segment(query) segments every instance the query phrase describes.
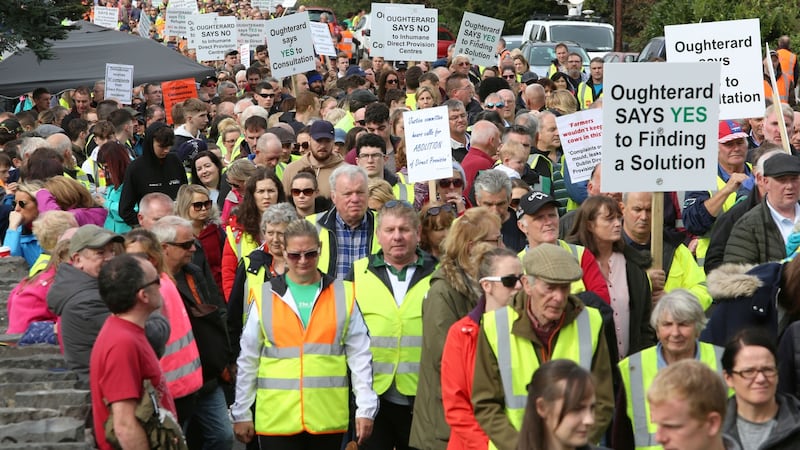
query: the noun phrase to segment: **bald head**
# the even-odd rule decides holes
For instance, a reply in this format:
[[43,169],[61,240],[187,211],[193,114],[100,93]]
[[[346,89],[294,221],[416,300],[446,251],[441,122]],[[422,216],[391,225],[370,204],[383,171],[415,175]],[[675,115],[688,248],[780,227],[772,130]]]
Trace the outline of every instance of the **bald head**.
[[524,91],[523,96],[527,109],[531,111],[538,111],[545,106],[545,91],[542,85],[535,83],[527,86]]
[[471,138],[471,146],[481,150],[494,158],[497,147],[500,142],[500,133],[497,127],[494,123],[484,120],[474,123]]
[[280,140],[275,134],[269,133],[265,133],[258,138],[255,150],[255,156],[253,160],[254,164],[274,169],[280,160],[282,146]]

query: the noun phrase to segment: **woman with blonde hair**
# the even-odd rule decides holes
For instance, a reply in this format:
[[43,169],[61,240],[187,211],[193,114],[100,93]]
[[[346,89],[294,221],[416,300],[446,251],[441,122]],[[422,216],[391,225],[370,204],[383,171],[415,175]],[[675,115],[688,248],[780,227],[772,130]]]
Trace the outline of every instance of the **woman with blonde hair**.
[[193,232],[194,237],[199,240],[217,286],[222,286],[221,270],[222,262],[222,252],[225,236],[224,231],[220,225],[218,209],[211,199],[209,190],[199,184],[182,185],[177,194],[175,209],[177,215],[192,222]]
[[554,111],[562,115],[572,114],[578,110],[578,104],[574,95],[567,90],[563,89],[557,89],[551,93],[549,98],[547,99],[546,104],[547,109]]
[[421,86],[416,90],[415,97],[417,109],[425,109],[434,107],[438,106],[441,102],[440,96],[438,90],[434,90],[427,86]]
[[376,211],[380,210],[383,205],[387,202],[394,199],[394,196],[391,185],[386,181],[382,179],[370,179],[368,183],[368,207]]
[[217,145],[222,154],[223,165],[226,166],[239,157],[241,144],[244,140],[244,135],[241,129],[233,119],[225,119],[220,122],[218,128],[220,131]]
[[245,185],[248,179],[254,175],[256,171],[256,166],[246,158],[241,158],[232,162],[224,175],[226,183],[230,188],[228,192],[224,197],[220,194],[217,201],[218,205],[222,204],[221,221],[223,225],[228,223],[231,211],[242,201]]
[[440,447],[441,443],[449,440],[450,434],[441,400],[441,358],[449,327],[475,308],[481,292],[477,277],[478,262],[483,254],[497,247],[503,247],[500,218],[484,207],[476,207],[468,210],[453,224],[443,244],[440,268],[432,275],[429,292],[422,306],[423,327],[418,390],[414,406],[413,419],[409,444],[416,448]]

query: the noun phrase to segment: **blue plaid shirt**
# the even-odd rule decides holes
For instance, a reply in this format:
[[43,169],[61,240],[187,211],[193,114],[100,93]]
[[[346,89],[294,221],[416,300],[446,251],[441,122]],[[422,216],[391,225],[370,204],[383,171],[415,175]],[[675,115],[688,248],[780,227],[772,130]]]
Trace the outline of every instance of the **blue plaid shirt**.
[[338,279],[343,279],[352,268],[355,261],[369,255],[369,234],[367,218],[365,214],[360,224],[354,228],[350,228],[343,220],[337,211],[335,219],[336,223],[335,231],[337,248],[337,261],[336,274],[332,274]]

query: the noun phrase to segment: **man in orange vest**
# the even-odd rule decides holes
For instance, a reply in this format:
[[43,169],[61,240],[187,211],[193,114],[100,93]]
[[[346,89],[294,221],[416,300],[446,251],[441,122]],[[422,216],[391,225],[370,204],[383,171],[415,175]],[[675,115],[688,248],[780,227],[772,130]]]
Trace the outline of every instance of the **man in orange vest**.
[[768,64],[772,64],[773,69],[777,86],[779,99],[781,103],[793,106],[796,104],[794,92],[795,83],[791,81],[790,76],[782,71],[777,51],[770,51],[770,56],[764,59],[763,64],[764,82],[763,80],[765,96],[771,101],[773,97],[773,92],[769,77]]
[[790,48],[791,43],[789,36],[784,35],[779,38],[777,53],[781,69],[781,71],[789,76],[791,82],[796,83],[800,75],[800,67],[797,63],[797,55],[792,52]]

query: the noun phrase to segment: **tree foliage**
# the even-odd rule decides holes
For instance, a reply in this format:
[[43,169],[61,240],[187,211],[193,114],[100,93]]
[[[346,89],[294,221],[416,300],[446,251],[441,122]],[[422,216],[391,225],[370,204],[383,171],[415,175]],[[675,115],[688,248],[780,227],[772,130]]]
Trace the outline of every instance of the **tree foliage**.
[[75,28],[62,25],[62,19],[78,20],[86,9],[81,3],[75,0],[2,0],[0,4],[0,53],[15,50],[23,44],[34,52],[39,59],[47,59],[52,57],[50,40],[58,40],[65,39],[68,32]]

